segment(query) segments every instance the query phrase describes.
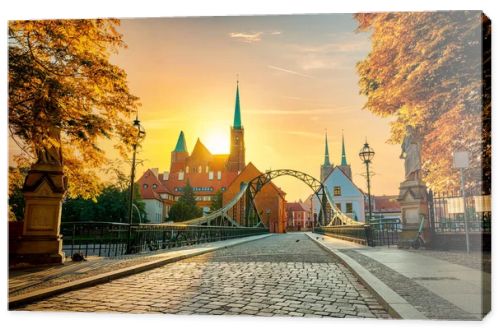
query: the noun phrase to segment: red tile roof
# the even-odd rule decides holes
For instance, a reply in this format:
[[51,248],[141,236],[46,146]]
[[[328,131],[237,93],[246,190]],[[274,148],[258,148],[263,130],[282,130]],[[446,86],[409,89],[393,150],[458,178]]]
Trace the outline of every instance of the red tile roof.
[[295,212],[298,211],[308,211],[308,208],[304,206],[304,204],[300,202],[292,202],[290,203],[286,203],[286,210],[289,211]]
[[385,195],[381,196],[373,196],[373,208],[375,212],[400,212],[401,210],[400,204],[397,200],[398,195],[394,195],[386,196],[388,195]]
[[[144,199],[156,199],[161,200],[160,193],[171,193],[162,183],[159,179],[157,175],[152,169],[148,169],[139,179],[136,183],[139,185],[141,196]],[[147,186],[146,188],[144,187],[145,183]]]

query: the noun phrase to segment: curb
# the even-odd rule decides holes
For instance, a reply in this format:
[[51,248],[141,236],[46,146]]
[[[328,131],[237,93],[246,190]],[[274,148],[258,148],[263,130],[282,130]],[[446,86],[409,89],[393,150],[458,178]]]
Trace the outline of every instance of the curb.
[[121,278],[160,267],[164,265],[200,255],[218,250],[224,248],[231,247],[272,236],[270,233],[261,235],[246,237],[242,240],[234,240],[237,241],[228,245],[224,245],[205,247],[200,250],[192,249],[186,250],[187,254],[179,255],[155,260],[136,265],[97,275],[72,281],[56,286],[45,288],[22,294],[9,298],[9,310],[13,310],[21,306],[56,295],[100,284],[109,282],[116,279]]
[[329,247],[319,240],[317,240],[309,233],[305,233],[309,238],[315,242],[322,248],[336,257],[361,281],[383,306],[384,306],[391,316],[401,319],[414,319],[423,320],[428,318],[388,286],[353,259],[339,251]]

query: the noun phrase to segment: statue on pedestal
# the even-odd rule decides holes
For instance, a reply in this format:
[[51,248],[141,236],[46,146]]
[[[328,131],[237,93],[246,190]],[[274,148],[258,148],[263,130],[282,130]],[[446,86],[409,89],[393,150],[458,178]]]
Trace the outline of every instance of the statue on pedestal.
[[414,127],[406,125],[406,134],[401,146],[401,153],[400,158],[404,160],[405,176],[405,180],[400,183],[400,190],[398,200],[401,207],[401,215],[403,230],[399,234],[400,242],[400,246],[404,246],[407,240],[415,240],[418,230],[420,222],[424,221],[428,227],[428,206],[427,189],[421,178],[421,146],[422,138]]
[[405,160],[404,167],[405,165],[405,181],[420,181],[421,157],[420,159],[421,145],[421,139],[414,127],[408,125],[406,128],[406,135],[401,146],[402,150],[400,158]]
[[32,139],[37,161],[32,165],[24,182],[23,191],[25,202],[24,218],[21,237],[9,247],[9,255],[10,263],[14,265],[24,263],[37,265],[42,264],[64,263],[65,257],[62,247],[62,237],[60,233],[62,201],[67,188],[67,181],[63,171],[63,160],[61,146],[61,130],[57,118],[58,114],[50,99],[50,90],[48,90],[45,98],[35,103],[36,112],[35,119],[36,128],[32,130]]

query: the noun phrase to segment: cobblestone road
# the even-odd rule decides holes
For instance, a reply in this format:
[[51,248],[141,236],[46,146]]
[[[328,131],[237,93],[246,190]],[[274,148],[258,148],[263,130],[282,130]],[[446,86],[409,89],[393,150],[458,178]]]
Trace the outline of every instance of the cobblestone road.
[[388,315],[377,301],[351,273],[331,255],[325,252],[303,234],[287,234],[273,236],[167,265],[163,267],[96,286],[67,293],[25,306],[19,310],[102,312],[235,315],[338,317],[388,318]]

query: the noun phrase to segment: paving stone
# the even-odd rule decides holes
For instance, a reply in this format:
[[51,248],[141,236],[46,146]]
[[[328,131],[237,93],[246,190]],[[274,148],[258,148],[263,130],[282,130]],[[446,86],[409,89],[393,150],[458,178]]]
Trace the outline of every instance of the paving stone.
[[53,310],[91,312],[113,311],[139,313],[158,312],[172,314],[192,314],[277,316],[340,317],[350,316],[390,318],[384,309],[346,267],[320,248],[303,234],[277,235],[176,262],[148,271],[77,291],[70,292],[39,302],[24,306],[22,310]]

